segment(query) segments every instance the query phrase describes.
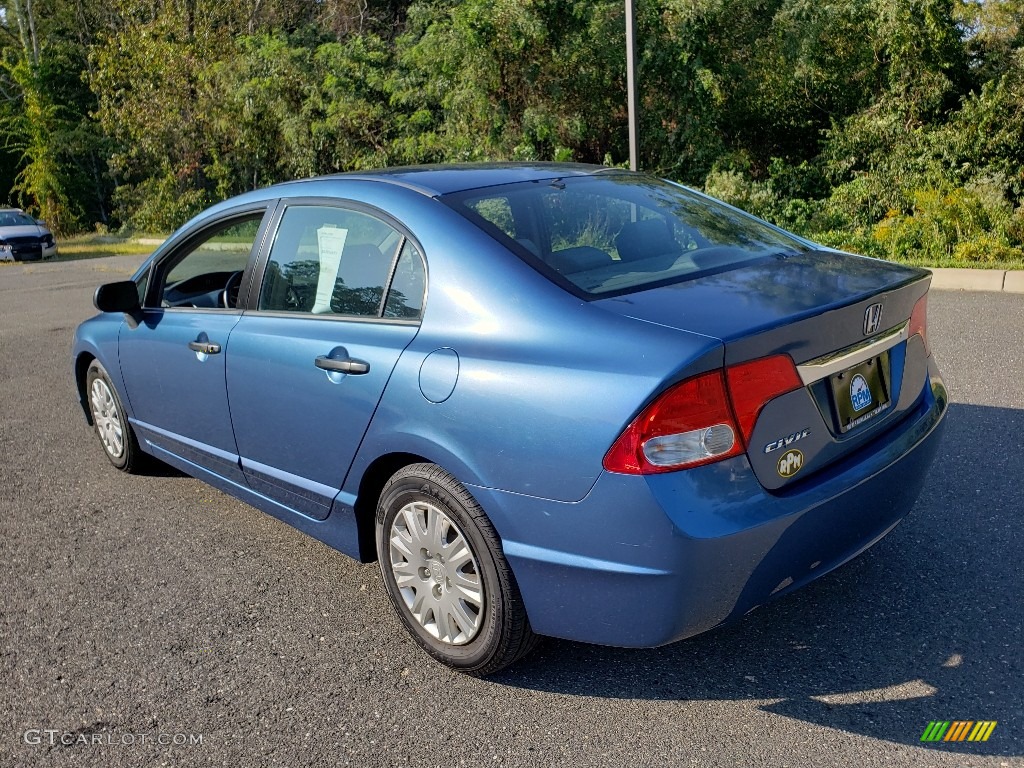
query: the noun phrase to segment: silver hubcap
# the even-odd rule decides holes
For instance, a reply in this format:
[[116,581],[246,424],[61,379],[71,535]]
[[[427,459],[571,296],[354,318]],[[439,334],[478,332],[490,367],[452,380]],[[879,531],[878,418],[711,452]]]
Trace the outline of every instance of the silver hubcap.
[[104,448],[109,455],[114,458],[120,458],[124,450],[123,431],[120,416],[113,394],[104,380],[97,377],[92,383],[90,395],[91,407],[94,423]]
[[417,501],[402,507],[391,526],[389,544],[391,571],[406,606],[416,621],[434,638],[452,645],[462,645],[471,641],[479,631],[486,600],[476,559],[462,532],[442,510],[430,503]]

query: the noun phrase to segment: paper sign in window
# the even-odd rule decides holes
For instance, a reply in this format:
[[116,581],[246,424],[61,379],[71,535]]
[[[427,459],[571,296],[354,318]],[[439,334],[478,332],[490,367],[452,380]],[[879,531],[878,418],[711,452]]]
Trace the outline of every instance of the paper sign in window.
[[340,268],[341,259],[347,237],[348,229],[326,226],[317,229],[320,269],[315,301],[311,313],[320,314],[332,312],[331,301],[336,285]]

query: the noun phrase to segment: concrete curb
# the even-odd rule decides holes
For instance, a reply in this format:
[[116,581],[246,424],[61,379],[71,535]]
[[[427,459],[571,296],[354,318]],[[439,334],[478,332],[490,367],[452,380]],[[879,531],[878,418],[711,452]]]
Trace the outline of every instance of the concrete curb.
[[1005,292],[1020,293],[1024,293],[1024,271],[1007,271],[1002,290]]
[[937,268],[929,270],[933,273],[931,288],[939,290],[978,291],[1024,293],[1024,271],[1016,270],[999,270],[944,268]]

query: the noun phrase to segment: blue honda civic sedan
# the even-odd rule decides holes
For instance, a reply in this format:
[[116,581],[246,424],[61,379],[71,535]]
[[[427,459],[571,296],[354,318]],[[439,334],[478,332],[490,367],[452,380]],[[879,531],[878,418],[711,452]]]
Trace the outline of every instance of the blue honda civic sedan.
[[111,464],[132,473],[153,456],[303,530],[356,559],[379,562],[384,584],[401,621],[429,655],[459,670],[482,676],[515,662],[543,635],[617,646],[650,648],[719,626],[838,567],[886,536],[910,510],[935,453],[948,398],[927,340],[928,272],[822,248],[687,188],[639,173],[561,163],[402,168],[285,183],[228,200],[195,217],[164,243],[129,281],[101,285],[94,297],[100,313],[77,328],[72,364],[80,402]]

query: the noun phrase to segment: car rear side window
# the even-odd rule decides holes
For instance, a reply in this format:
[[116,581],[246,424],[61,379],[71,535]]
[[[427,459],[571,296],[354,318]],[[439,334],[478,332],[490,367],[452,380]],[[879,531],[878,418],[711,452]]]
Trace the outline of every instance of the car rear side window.
[[[422,303],[422,262],[416,252],[416,260],[419,271],[419,295],[415,297],[415,277],[409,277],[409,266],[403,267],[402,259],[395,265],[396,256],[406,254],[403,235],[384,221],[364,212],[334,207],[297,205],[289,207],[284,214],[271,249],[258,304],[259,310],[362,317],[417,317]],[[395,282],[389,292],[387,288],[394,268]]]

